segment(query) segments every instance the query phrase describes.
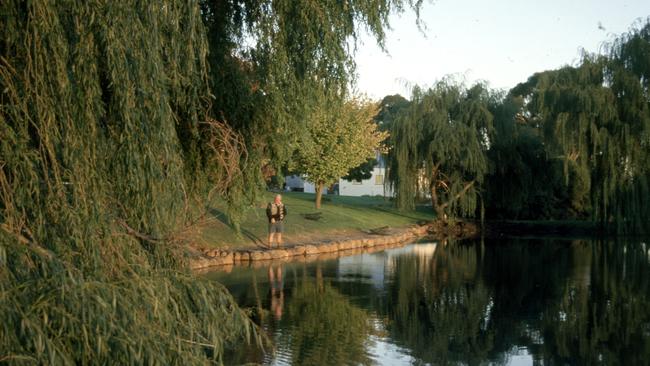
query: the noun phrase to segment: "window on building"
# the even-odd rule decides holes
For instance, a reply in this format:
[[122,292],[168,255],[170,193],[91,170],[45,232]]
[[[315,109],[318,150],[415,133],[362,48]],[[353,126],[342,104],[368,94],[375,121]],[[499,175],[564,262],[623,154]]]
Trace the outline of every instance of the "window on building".
[[382,175],[376,175],[375,178],[375,184],[378,185],[383,185],[384,183],[384,176]]

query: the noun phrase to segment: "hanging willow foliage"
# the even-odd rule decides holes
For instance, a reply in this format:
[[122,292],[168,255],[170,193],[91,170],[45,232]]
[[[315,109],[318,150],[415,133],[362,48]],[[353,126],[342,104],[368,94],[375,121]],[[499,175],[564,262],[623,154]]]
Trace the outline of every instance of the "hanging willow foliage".
[[542,134],[533,123],[526,123],[526,115],[520,113],[525,100],[519,96],[505,95],[492,102],[490,108],[494,116],[495,133],[490,142],[488,157],[490,164],[490,171],[486,177],[484,198],[486,214],[491,219],[546,219],[550,218],[561,219],[567,217],[565,207],[560,207],[558,193],[565,190],[563,175],[562,162],[556,159],[550,160],[547,156]]
[[388,156],[388,180],[396,195],[397,206],[401,209],[413,209],[417,197],[420,192],[430,196],[433,209],[440,218],[446,216],[473,216],[476,211],[480,186],[487,171],[487,160],[486,153],[489,135],[492,129],[492,115],[488,109],[489,91],[483,86],[478,84],[468,89],[450,79],[438,82],[433,88],[424,91],[416,87],[413,91],[412,99],[409,106],[399,109],[391,127],[391,139],[392,147]]
[[213,124],[199,124],[205,112],[201,99],[208,94],[206,59],[207,43],[197,1],[142,2],[125,0],[112,2],[96,1],[3,1],[0,5],[0,314],[0,363],[75,364],[207,364],[206,353],[219,362],[224,344],[252,337],[255,328],[222,286],[192,276],[183,270],[184,244],[177,232],[185,226],[187,199],[197,193],[206,175],[198,170],[220,153],[207,143],[220,135]]
[[612,208],[607,211],[604,204],[599,205],[596,218],[602,221],[608,220],[610,215],[616,218],[618,232],[648,233],[650,229],[650,207],[647,203],[647,199],[650,195],[650,17],[644,22],[632,27],[628,33],[622,35],[609,46],[610,52],[607,73],[616,102],[618,118],[621,124],[617,127],[620,147],[624,155],[619,158],[619,173],[623,178],[623,184],[618,185],[614,195],[610,199]]
[[648,57],[650,50],[650,22],[644,26],[633,29],[609,44],[609,55],[584,55],[580,65],[535,74],[509,92],[513,96],[519,96],[528,101],[523,108],[523,113],[529,116],[526,123],[541,131],[548,160],[560,161],[563,166],[562,176],[568,202],[564,209],[576,217],[588,218],[620,233],[642,233],[647,231],[650,218],[650,209],[645,202],[650,191],[650,103]]

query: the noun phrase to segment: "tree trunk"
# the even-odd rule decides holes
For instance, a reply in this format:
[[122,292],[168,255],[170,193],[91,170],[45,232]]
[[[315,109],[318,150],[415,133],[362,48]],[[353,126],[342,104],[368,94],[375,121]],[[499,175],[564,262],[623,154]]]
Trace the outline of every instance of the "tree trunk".
[[322,182],[317,182],[316,185],[316,192],[315,205],[316,209],[320,209],[321,207],[321,202],[322,194],[324,183]]
[[[444,210],[451,204],[455,201],[459,199],[474,185],[475,181],[475,180],[470,181],[472,182],[467,183],[463,189],[455,195],[454,196],[449,198],[447,202],[439,204],[438,203],[435,207],[437,215],[443,215],[444,218]],[[433,200],[433,195],[435,191],[433,188],[432,193],[432,198]]]
[[440,204],[439,205],[438,199],[435,182],[430,185],[430,189],[431,197],[432,207],[436,213],[436,218],[439,219],[444,219],[444,206]]
[[431,197],[432,207],[436,214],[436,219],[445,219],[444,209],[445,207],[439,202],[436,187],[438,182],[437,178],[438,174],[438,170],[439,164],[435,164],[432,168],[432,172],[430,176],[430,180],[429,185]]

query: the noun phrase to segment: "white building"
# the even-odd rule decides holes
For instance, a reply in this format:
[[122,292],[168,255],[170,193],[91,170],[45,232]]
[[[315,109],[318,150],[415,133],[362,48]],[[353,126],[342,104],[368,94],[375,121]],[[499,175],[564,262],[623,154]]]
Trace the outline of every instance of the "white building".
[[285,176],[285,185],[287,190],[292,191],[303,191],[305,183],[304,179],[300,176],[296,175],[293,175],[289,176]]
[[[392,193],[389,187],[385,186],[384,183],[386,170],[385,163],[382,157],[378,154],[377,159],[377,163],[372,172],[372,176],[368,179],[357,181],[350,181],[343,179],[339,179],[338,184],[338,194],[344,196],[385,196],[392,197]],[[296,191],[303,191],[307,193],[315,193],[315,188],[314,184],[303,179],[303,177],[293,175],[285,177],[286,186],[289,190]],[[329,193],[325,187],[323,194]],[[333,193],[337,194],[336,189]]]
[[373,169],[372,176],[368,179],[357,181],[348,181],[344,179],[339,179],[339,194],[345,196],[362,196],[366,195],[373,196],[392,196],[390,188],[384,185],[385,175],[386,168],[378,165]]

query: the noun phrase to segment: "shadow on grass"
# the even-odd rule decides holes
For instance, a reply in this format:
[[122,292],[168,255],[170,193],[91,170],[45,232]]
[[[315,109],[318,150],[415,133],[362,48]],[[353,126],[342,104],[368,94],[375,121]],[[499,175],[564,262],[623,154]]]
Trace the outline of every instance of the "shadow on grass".
[[[230,228],[233,232],[237,232],[234,226],[230,221],[225,213],[215,208],[211,207],[208,210],[211,215],[212,215],[221,222]],[[268,248],[265,242],[249,230],[240,227],[240,231],[243,235],[249,239],[257,246],[261,248]]]

